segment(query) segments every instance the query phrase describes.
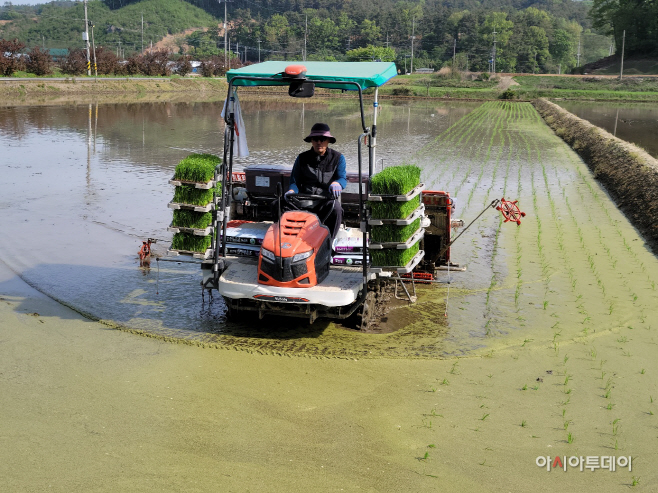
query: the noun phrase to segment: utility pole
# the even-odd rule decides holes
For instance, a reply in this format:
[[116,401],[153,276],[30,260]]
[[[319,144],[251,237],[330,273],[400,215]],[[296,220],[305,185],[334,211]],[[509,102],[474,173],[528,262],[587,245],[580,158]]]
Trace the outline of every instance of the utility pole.
[[247,46],[245,46],[244,49],[244,56],[243,60],[245,64],[247,61]]
[[579,37],[578,49],[577,54],[577,67],[580,67],[581,46],[581,38]]
[[410,69],[410,73],[413,74],[413,70],[414,50],[415,30],[415,17],[413,17],[412,24],[411,48],[411,54]]
[[228,42],[227,37],[227,2],[230,0],[217,0],[220,4],[223,2],[225,6],[223,27],[224,31],[224,64],[225,70],[228,70],[228,59],[227,46]]
[[496,42],[495,35],[498,33],[495,31],[495,27],[494,25],[493,36],[493,42],[492,63],[492,74],[494,74],[495,76],[496,70]]
[[624,59],[625,43],[625,30],[623,31],[622,46],[621,62],[620,75],[620,80],[622,80],[623,74],[623,63]]
[[87,76],[91,76],[90,48],[88,28],[87,5],[87,0],[84,0],[85,27],[85,31],[83,34],[83,39],[86,43],[87,70]]
[[306,61],[307,53],[307,33],[308,29],[307,27],[308,23],[307,14],[305,16],[305,22],[304,41],[304,46],[303,61]]
[[260,50],[260,45],[262,41],[259,39],[257,40],[258,44],[258,63],[262,62],[261,61]]
[[386,39],[386,46],[387,50],[389,46],[389,42],[388,40],[389,36],[387,32]]
[[94,27],[93,23],[89,20],[89,25],[91,28],[92,47],[93,51],[94,69],[94,73],[96,78],[98,74],[97,71],[97,64],[95,46],[94,37],[94,33],[93,29]]
[[455,70],[456,52],[456,45],[457,39],[455,36],[453,43],[453,71]]
[[143,49],[144,35],[144,24],[143,13],[142,11],[141,20],[141,51],[143,54],[144,47]]

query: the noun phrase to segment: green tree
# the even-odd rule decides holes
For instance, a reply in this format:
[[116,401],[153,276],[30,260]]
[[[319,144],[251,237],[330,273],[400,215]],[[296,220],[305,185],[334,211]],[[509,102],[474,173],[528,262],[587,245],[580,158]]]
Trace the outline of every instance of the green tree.
[[576,60],[574,56],[576,41],[568,31],[561,29],[555,29],[553,33],[553,38],[549,44],[549,50],[555,62],[561,65],[561,72],[565,73],[576,65]]
[[514,23],[507,19],[507,13],[501,12],[489,12],[485,17],[480,29],[480,36],[484,46],[493,47],[494,35],[496,42],[496,72],[516,72],[516,53],[508,48],[509,41],[513,33]]
[[366,46],[374,44],[378,42],[381,38],[381,30],[374,21],[368,19],[364,19],[359,27],[360,43]]
[[389,47],[376,47],[372,45],[365,46],[367,47],[353,49],[346,52],[346,57],[348,61],[371,61],[378,60],[384,62],[393,62],[396,58],[396,54],[394,49]]

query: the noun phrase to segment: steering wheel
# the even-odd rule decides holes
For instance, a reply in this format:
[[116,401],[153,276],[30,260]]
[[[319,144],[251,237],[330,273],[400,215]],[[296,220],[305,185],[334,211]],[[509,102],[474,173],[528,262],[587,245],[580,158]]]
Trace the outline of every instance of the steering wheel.
[[324,223],[333,211],[334,207],[334,201],[331,199],[323,195],[311,194],[292,194],[284,195],[284,201],[294,210],[314,210],[322,203],[327,202],[329,205],[316,213],[320,216],[320,213],[326,211],[323,217],[319,217],[321,223]]

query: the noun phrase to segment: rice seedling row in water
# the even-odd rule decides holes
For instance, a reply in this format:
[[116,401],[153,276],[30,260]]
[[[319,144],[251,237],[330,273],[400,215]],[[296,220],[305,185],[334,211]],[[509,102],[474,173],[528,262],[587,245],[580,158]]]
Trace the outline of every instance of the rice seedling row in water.
[[372,265],[385,267],[392,266],[404,267],[419,251],[419,241],[410,248],[405,250],[390,249],[376,250],[369,250],[372,260]]
[[[470,175],[473,163],[478,159],[480,152],[482,149],[481,147],[476,150],[475,158],[469,160],[468,169],[464,172],[463,177],[460,183],[454,188],[454,193],[456,197],[461,189],[468,179]],[[487,156],[489,155],[493,142],[496,133],[501,122],[501,117],[500,112],[495,110],[498,110],[497,105],[492,108],[492,113],[495,111],[495,113],[491,118],[496,118],[494,124],[489,141],[487,149]],[[486,131],[483,135],[483,139],[486,138]],[[457,172],[457,169],[454,170]]]
[[402,226],[391,225],[373,226],[371,230],[371,241],[378,243],[394,242],[403,243],[407,241],[420,227],[420,217],[412,223],[408,225]]
[[[652,285],[652,281],[643,262],[640,261],[638,254],[633,247],[627,240],[617,221],[613,219],[610,213],[609,208],[601,197],[597,190],[592,185],[591,180],[586,180],[581,166],[577,166],[577,170],[581,177],[581,178],[586,184],[592,196],[606,216],[608,220],[609,225],[612,226],[624,244],[627,253],[630,254],[633,259],[635,264],[640,268],[647,277],[648,282],[651,286],[652,290],[655,290],[655,285]],[[573,161],[574,157],[569,153],[569,156]]]
[[204,229],[210,225],[212,221],[212,215],[210,212],[204,213],[179,209],[181,210],[174,210],[173,215],[172,226],[199,229]]
[[195,182],[208,182],[214,178],[215,169],[221,162],[219,157],[209,154],[192,154],[180,161],[175,170],[174,179]]
[[177,233],[173,235],[171,247],[174,250],[189,251],[203,253],[211,246],[212,240],[212,235],[208,236],[197,236],[185,233]]
[[[480,134],[479,129],[488,121],[487,117],[489,110],[488,105],[484,104],[479,109],[480,114],[477,119],[473,121],[469,121],[465,131],[456,135],[460,137],[457,143],[449,141],[441,142],[441,148],[436,151],[440,153],[441,157],[439,161],[434,163],[432,167],[435,169],[451,155],[447,152],[448,148],[454,152],[453,158],[455,159],[461,155],[462,149],[466,148],[472,137]],[[440,185],[441,188],[448,189],[448,185],[452,181],[457,170],[455,166],[445,166],[441,171],[432,181],[427,183],[432,187]],[[446,183],[441,182],[444,174],[451,170],[453,173],[452,178]],[[471,145],[471,147],[479,148],[479,145]]]
[[435,151],[441,158],[433,163],[432,167],[427,170],[432,176],[431,181],[428,177],[428,186],[433,187],[438,186],[445,189],[447,184],[442,182],[444,175],[452,169],[454,178],[455,171],[454,166],[443,166],[438,174],[434,172],[441,165],[450,157],[455,160],[461,155],[462,149],[466,148],[472,137],[477,135],[477,131],[485,120],[484,116],[486,113],[482,111],[482,115],[473,125],[469,124],[466,131],[462,133],[459,139],[459,143],[455,143],[450,141],[441,142],[441,148]]
[[484,120],[487,112],[483,104],[460,119],[450,127],[440,134],[429,144],[424,147],[415,154],[422,156],[435,153],[438,150],[443,150],[446,144],[453,142],[455,138],[463,139],[468,133],[471,126],[475,123]]
[[420,194],[419,196],[409,201],[405,202],[381,201],[383,202],[369,202],[371,209],[373,218],[380,219],[405,219],[420,206]]
[[410,165],[404,166],[396,166],[388,167],[371,177],[371,186],[374,194],[387,195],[405,195],[416,187],[420,182],[420,175],[421,171],[419,167]]
[[[596,238],[598,242],[598,247],[603,250],[610,261],[608,265],[600,266],[597,270],[597,282],[603,291],[605,302],[609,307],[609,314],[612,314],[615,304],[614,300],[609,299],[606,295],[605,286],[600,279],[600,269],[610,268],[615,269],[617,264],[617,260],[613,254],[608,241],[604,239],[602,230],[596,225],[594,227],[597,232]],[[639,297],[635,292],[642,292],[636,286],[632,288],[629,286],[627,278],[622,276],[614,276],[622,279],[615,281],[614,297],[620,297],[620,286],[624,287],[626,291],[627,300],[635,304],[637,310],[639,310],[639,317],[642,322],[646,318],[645,305],[643,302],[637,303]],[[595,268],[596,263],[601,263],[601,257],[590,253],[587,258],[591,268]],[[587,212],[587,219],[590,224],[596,224],[590,212],[591,208],[587,207],[581,208]],[[620,237],[628,254],[630,247],[622,233]],[[617,222],[613,221],[608,213],[606,215],[616,230],[621,231]],[[637,262],[648,280],[651,279],[643,268],[645,265],[636,258]],[[578,189],[578,194],[583,204],[588,203],[585,198],[581,189]],[[651,296],[652,300],[648,302],[649,307],[655,305],[656,301],[655,296]],[[595,192],[588,180],[584,180],[588,185],[589,192]],[[597,200],[602,208],[607,213],[607,208]]]

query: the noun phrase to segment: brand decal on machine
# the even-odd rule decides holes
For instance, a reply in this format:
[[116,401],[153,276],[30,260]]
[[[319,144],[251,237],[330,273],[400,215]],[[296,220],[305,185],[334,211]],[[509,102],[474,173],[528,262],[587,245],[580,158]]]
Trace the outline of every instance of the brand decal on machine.
[[299,302],[306,303],[310,301],[306,298],[296,297],[281,296],[269,295],[255,295],[254,298],[263,301],[267,301],[287,303],[301,303]]

